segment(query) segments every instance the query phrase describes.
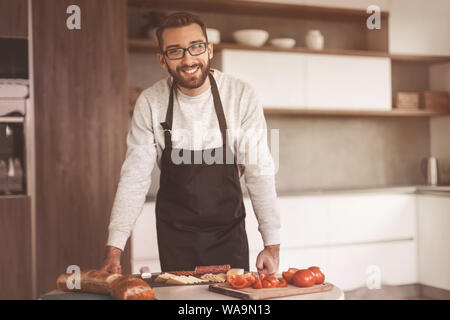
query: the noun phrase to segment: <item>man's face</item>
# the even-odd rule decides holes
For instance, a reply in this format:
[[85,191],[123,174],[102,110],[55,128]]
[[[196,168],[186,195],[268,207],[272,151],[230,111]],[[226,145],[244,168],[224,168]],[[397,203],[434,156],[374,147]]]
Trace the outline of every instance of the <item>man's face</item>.
[[[157,55],[162,66],[168,70],[179,86],[191,89],[200,87],[205,81],[208,75],[210,67],[210,58],[212,58],[213,54],[212,44],[208,44],[207,50],[202,54],[193,57],[187,50],[182,59],[175,60],[171,60],[166,56],[159,54]],[[162,34],[163,44],[163,51],[173,48],[186,48],[197,42],[207,42],[201,28],[196,22],[187,26],[165,29]]]

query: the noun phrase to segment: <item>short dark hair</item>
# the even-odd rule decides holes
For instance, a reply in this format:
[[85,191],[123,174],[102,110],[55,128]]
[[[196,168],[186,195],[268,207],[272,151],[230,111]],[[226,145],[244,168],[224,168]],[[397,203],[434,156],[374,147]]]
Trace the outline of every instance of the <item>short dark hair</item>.
[[175,12],[165,17],[160,24],[156,31],[159,47],[161,54],[163,51],[163,45],[162,34],[165,29],[170,28],[187,26],[193,23],[197,23],[201,28],[205,37],[206,41],[208,42],[207,34],[206,31],[206,27],[203,21],[197,16],[187,12]]

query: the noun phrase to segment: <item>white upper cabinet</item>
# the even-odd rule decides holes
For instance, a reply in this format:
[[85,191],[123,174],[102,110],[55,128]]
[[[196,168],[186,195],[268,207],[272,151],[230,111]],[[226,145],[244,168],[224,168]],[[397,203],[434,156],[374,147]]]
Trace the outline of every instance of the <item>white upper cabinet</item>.
[[255,89],[264,108],[298,108],[341,110],[391,110],[391,72],[390,59],[381,57],[348,56],[317,54],[307,54],[295,52],[270,52],[251,50],[238,50],[226,49],[221,52],[222,71],[250,83]]
[[278,107],[285,108],[300,108],[305,106],[305,55],[296,53],[282,52],[263,52],[252,50],[238,50],[226,49],[221,52],[222,71],[249,83],[255,90],[264,108],[274,108]]
[[307,54],[306,67],[307,80],[305,81],[306,87],[305,91],[306,95],[305,99],[307,108],[313,109],[366,110],[390,110],[392,105],[391,98],[391,67],[389,58],[378,57],[346,56],[314,54]]

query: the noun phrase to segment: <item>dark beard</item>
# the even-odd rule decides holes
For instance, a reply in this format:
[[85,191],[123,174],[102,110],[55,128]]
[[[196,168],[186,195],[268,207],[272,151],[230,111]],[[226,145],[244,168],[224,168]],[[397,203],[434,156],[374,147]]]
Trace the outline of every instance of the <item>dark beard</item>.
[[[210,60],[209,57],[206,67],[201,63],[194,64],[190,66],[184,65],[177,67],[175,72],[168,67],[168,71],[170,75],[174,78],[178,86],[190,89],[194,89],[200,87],[205,81],[208,75],[210,68]],[[182,68],[192,67],[194,66],[199,66],[200,75],[196,77],[191,77],[187,80],[182,74]]]

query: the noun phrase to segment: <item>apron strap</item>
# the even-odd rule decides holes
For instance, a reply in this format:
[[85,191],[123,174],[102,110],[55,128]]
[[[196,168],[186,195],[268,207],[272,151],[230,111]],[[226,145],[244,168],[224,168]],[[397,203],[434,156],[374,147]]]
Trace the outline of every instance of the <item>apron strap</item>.
[[213,97],[215,109],[219,124],[223,141],[223,145],[224,153],[225,154],[226,145],[227,145],[226,133],[227,125],[219,93],[218,88],[216,82],[214,78],[210,73],[209,75]]
[[170,92],[169,101],[165,119],[165,122],[160,123],[164,131],[165,147],[170,149],[172,148],[171,129],[172,131],[173,110],[173,93],[176,85],[175,80],[173,80]]

